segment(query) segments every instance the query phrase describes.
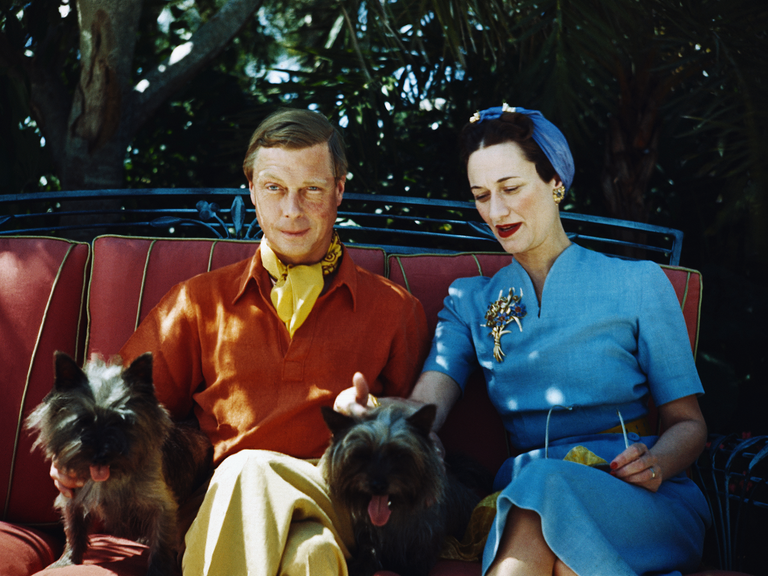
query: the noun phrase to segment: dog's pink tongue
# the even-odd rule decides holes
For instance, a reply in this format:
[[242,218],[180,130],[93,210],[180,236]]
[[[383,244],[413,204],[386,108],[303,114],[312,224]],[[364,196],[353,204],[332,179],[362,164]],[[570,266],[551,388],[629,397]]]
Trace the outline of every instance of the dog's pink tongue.
[[96,466],[98,465],[90,465],[90,471],[93,481],[98,482],[105,481],[109,478],[110,470],[108,465]]
[[371,500],[368,507],[368,511],[371,522],[376,526],[384,526],[388,521],[391,514],[391,511],[388,504],[389,499],[388,495],[383,495],[379,496],[372,496]]

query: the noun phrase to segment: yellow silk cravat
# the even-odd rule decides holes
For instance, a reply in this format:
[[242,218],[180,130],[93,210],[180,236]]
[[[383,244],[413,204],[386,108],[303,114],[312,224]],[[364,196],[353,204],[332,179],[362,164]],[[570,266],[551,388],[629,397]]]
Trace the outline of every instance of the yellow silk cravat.
[[303,323],[309,315],[324,286],[324,276],[333,273],[338,267],[342,253],[338,234],[334,231],[327,254],[322,261],[311,265],[286,265],[280,261],[268,244],[266,238],[261,244],[261,256],[263,265],[272,277],[276,280],[271,292],[271,300],[280,318],[285,324],[292,338],[295,332]]

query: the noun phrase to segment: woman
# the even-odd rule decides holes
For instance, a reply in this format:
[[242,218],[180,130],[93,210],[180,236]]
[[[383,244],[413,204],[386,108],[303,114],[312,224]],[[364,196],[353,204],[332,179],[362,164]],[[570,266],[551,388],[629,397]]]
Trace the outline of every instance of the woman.
[[[462,132],[460,144],[477,209],[505,250],[514,255],[514,262],[493,276],[459,279],[452,284],[439,318],[432,350],[411,399],[439,404],[437,430],[460,395],[467,378],[479,363],[484,372],[490,397],[502,417],[514,446],[525,453],[506,462],[496,476],[497,514],[483,555],[483,575],[598,575],[675,574],[697,568],[709,515],[702,493],[683,473],[705,447],[706,427],[695,396],[702,393],[678,301],[663,271],[655,263],[626,261],[594,253],[570,242],[561,224],[558,205],[574,176],[572,157],[562,133],[538,112],[504,106],[477,113]],[[645,419],[649,394],[658,406],[662,435],[652,436]],[[576,445],[582,456],[602,458],[608,471],[573,462]],[[631,444],[626,444],[621,421],[630,429]]]

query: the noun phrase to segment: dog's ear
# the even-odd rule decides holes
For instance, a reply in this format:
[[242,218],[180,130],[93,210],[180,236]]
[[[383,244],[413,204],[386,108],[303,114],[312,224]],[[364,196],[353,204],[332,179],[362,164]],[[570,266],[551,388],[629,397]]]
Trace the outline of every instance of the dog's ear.
[[147,352],[135,359],[122,373],[123,380],[137,392],[145,394],[150,394],[154,396],[153,375],[152,369],[153,365],[152,352]]
[[331,433],[335,435],[343,432],[355,425],[356,423],[355,419],[342,413],[337,412],[331,408],[323,405],[321,408],[322,415],[325,422]]
[[54,390],[61,392],[73,390],[79,388],[88,388],[88,382],[87,377],[74,360],[67,354],[63,352],[57,351],[54,354],[54,373],[55,377],[54,384]]
[[426,404],[406,419],[409,424],[424,435],[429,436],[436,416],[437,406],[433,404]]

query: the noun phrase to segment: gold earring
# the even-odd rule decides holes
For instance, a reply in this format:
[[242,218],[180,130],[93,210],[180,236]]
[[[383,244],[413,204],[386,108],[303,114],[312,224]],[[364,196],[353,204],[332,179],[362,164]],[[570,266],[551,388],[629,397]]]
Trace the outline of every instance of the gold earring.
[[557,188],[553,189],[553,198],[555,203],[558,204],[561,202],[565,195],[566,190],[564,185],[562,185]]

